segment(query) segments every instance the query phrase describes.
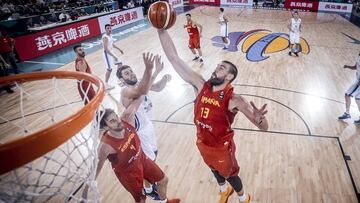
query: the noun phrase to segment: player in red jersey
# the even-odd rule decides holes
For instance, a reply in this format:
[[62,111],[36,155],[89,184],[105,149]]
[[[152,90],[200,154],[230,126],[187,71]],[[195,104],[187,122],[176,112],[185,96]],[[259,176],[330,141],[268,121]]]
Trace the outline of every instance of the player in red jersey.
[[[76,53],[77,57],[75,61],[75,67],[76,71],[83,72],[87,73],[92,74],[91,69],[85,59],[85,53],[84,48],[80,45],[75,45],[73,48],[74,52]],[[91,84],[87,81],[78,81],[78,90],[81,97],[84,102],[85,105],[94,97],[96,93]]]
[[[195,57],[193,60],[193,61],[198,60],[201,62],[203,62],[202,56],[202,52],[200,46],[200,39],[202,31],[202,26],[191,19],[191,14],[187,13],[186,16],[187,22],[185,26],[184,24],[184,28],[186,28],[189,35],[189,45],[188,45],[191,51],[195,56]],[[197,50],[199,55],[197,55],[195,49]]]
[[[103,134],[99,148],[99,160],[96,173],[96,177],[98,176],[104,163],[108,159],[111,163],[114,171],[118,179],[128,192],[129,191],[135,200],[135,202],[145,202],[146,197],[143,193],[143,184],[144,178],[152,184],[157,183],[157,191],[160,197],[160,203],[180,203],[179,199],[167,200],[166,194],[168,179],[163,172],[157,165],[157,164],[145,155],[141,148],[139,137],[136,132],[135,125],[135,115],[150,87],[150,80],[154,62],[154,56],[148,54],[143,56],[146,68],[141,81],[137,89],[138,98],[132,101],[123,113],[120,119],[112,109],[106,109],[100,123],[100,127],[107,129]],[[86,199],[88,188],[86,188],[82,196]]]
[[[220,187],[220,203],[226,203],[229,197],[235,190],[239,196],[240,203],[248,203],[250,200],[250,195],[244,192],[243,186],[240,178],[238,175],[240,167],[238,166],[235,154],[235,144],[233,140],[234,132],[231,127],[235,116],[238,111],[242,112],[255,126],[262,130],[268,130],[268,123],[265,115],[267,112],[265,104],[261,108],[257,108],[253,102],[248,103],[243,97],[234,93],[233,88],[230,83],[236,78],[238,72],[236,66],[228,61],[221,61],[217,66],[210,79],[206,81],[197,73],[190,68],[178,55],[175,47],[171,38],[166,30],[158,30],[160,41],[166,55],[176,71],[183,79],[194,87],[196,95],[194,111],[194,120],[197,130],[197,146],[205,163],[209,166],[215,177]],[[226,185],[228,181],[232,187]]]

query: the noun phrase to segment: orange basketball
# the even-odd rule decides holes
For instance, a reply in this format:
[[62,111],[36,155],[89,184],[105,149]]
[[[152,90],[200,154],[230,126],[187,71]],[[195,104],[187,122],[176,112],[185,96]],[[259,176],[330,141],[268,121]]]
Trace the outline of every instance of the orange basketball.
[[152,26],[158,29],[168,29],[173,26],[176,20],[176,13],[172,6],[167,2],[163,1],[160,1],[153,3],[150,7],[148,11],[148,19]]

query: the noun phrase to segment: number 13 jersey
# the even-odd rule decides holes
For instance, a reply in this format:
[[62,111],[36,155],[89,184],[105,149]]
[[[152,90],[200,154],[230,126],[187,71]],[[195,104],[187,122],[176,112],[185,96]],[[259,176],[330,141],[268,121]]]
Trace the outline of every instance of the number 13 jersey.
[[228,109],[229,102],[232,96],[233,92],[233,87],[229,84],[222,90],[213,92],[212,87],[209,81],[204,84],[202,89],[198,95],[195,101],[194,112],[194,122],[196,126],[197,130],[197,138],[202,142],[207,145],[211,146],[224,145],[224,142],[231,140],[234,134],[231,125],[233,123],[236,113],[230,112]]

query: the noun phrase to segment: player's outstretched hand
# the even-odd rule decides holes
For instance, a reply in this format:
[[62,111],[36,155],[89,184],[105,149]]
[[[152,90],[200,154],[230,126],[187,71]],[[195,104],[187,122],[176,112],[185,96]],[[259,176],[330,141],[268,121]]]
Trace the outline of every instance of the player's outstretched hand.
[[157,73],[160,73],[163,69],[164,68],[164,64],[161,60],[161,56],[160,55],[156,55],[155,58],[155,64],[156,68],[155,66]]
[[147,53],[143,53],[143,59],[145,66],[145,68],[151,70],[151,72],[154,66],[154,63],[155,57],[152,53],[148,52]]
[[268,111],[266,109],[267,104],[264,104],[260,109],[256,107],[254,103],[252,102],[250,102],[250,103],[253,108],[253,112],[254,118],[256,123],[260,124],[261,123],[264,118],[265,120],[265,115]]

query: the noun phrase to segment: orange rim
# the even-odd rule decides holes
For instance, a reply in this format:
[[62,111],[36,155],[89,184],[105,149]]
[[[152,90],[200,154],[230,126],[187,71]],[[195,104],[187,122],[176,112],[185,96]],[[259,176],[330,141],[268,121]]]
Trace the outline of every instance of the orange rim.
[[90,82],[98,87],[97,95],[86,105],[79,111],[56,123],[34,133],[30,134],[25,137],[16,139],[5,144],[0,144],[0,175],[1,175],[15,169],[40,157],[56,148],[65,142],[77,133],[93,120],[95,112],[102,101],[104,97],[104,85],[98,78],[86,73],[71,71],[51,71],[47,72],[39,72],[26,74],[22,74],[6,77],[0,79],[0,84],[8,84],[16,81],[21,83],[25,82],[49,79],[54,77],[64,79],[73,79],[90,81]]

